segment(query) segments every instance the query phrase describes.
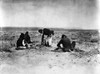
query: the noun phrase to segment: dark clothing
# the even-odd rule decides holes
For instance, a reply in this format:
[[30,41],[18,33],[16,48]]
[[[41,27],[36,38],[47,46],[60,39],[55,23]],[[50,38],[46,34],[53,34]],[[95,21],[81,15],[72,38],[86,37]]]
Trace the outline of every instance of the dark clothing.
[[25,41],[26,45],[27,43],[31,43],[30,36],[29,37],[29,32],[27,30],[24,36]]
[[[70,39],[66,38],[64,38],[60,40],[58,44],[57,43],[58,48],[62,48],[62,49],[64,52],[70,49],[71,48],[71,44]],[[60,46],[62,43],[63,47]]]
[[76,43],[74,40],[71,44],[71,50],[73,51],[75,49]]
[[71,45],[72,48],[75,48],[76,42],[74,40]]
[[21,38],[20,37],[17,41],[17,47],[23,46],[22,41],[23,43],[23,39]]
[[30,36],[29,35],[25,35],[25,43],[31,43]]
[[71,46],[71,42],[70,41],[68,38],[63,38],[65,39],[61,39],[59,43],[57,45],[58,47],[62,47],[59,45],[62,44],[64,48],[67,48]]
[[51,29],[44,28],[43,30],[43,34],[49,36],[54,35],[54,31],[50,30]]
[[22,32],[18,40],[17,41],[16,46],[17,44],[17,47],[23,46],[24,34]]

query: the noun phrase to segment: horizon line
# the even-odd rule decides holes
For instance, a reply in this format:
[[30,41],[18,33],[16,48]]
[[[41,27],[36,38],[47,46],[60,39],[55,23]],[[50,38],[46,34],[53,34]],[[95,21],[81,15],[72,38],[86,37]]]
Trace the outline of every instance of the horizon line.
[[100,30],[100,29],[96,29],[88,28],[90,29],[86,28],[71,28],[67,27],[69,28],[65,28],[53,27],[20,27],[8,26],[2,26],[4,27],[0,27],[1,28],[46,28],[59,29],[77,29],[81,30],[79,29],[84,30]]

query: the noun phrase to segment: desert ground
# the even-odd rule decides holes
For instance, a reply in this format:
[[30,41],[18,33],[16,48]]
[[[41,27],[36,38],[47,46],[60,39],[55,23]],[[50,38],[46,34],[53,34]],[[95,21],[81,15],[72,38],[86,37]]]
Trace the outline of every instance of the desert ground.
[[[96,30],[86,30],[68,29],[52,29],[55,31],[55,35],[53,37],[53,42],[52,47],[48,47],[42,46],[40,45],[41,41],[41,35],[37,32],[38,28],[1,28],[0,33],[0,74],[100,74],[100,46],[99,48],[100,43],[99,32]],[[68,36],[68,39],[69,37],[71,41],[76,41],[76,48],[80,50],[82,51],[63,52],[61,50],[54,52],[53,50],[58,46],[56,46],[61,37],[62,34],[64,34]],[[31,41],[33,41],[32,47],[28,49],[18,50],[14,49],[16,48],[16,42],[21,32],[26,33],[24,32],[29,31],[30,37],[31,37]]]

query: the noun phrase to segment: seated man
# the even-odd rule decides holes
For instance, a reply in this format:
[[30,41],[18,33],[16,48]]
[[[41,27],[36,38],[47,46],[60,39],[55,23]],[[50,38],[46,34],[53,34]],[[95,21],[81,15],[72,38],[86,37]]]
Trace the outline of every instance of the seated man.
[[32,44],[31,39],[29,35],[29,32],[27,31],[24,36],[26,47],[28,48],[32,47]]
[[27,31],[24,36],[26,44],[27,43],[31,43],[30,37],[28,31]]
[[[58,48],[56,50],[60,49],[59,48],[63,50],[63,52],[70,51],[71,46],[71,42],[69,38],[68,39],[66,35],[62,35],[62,37],[58,44],[57,43]],[[62,45],[64,47],[61,47],[61,43]]]
[[18,39],[16,44],[17,46],[17,48],[26,48],[25,44],[26,46],[24,39],[24,34],[22,32],[20,36]]

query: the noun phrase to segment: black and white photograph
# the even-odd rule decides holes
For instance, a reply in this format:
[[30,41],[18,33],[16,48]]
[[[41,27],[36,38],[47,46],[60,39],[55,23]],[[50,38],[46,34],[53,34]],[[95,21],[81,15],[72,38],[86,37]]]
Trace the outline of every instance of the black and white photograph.
[[0,74],[100,74],[100,0],[0,0]]

